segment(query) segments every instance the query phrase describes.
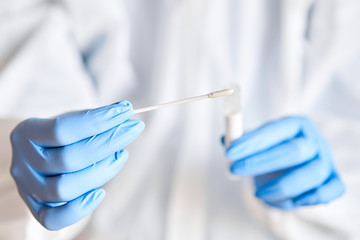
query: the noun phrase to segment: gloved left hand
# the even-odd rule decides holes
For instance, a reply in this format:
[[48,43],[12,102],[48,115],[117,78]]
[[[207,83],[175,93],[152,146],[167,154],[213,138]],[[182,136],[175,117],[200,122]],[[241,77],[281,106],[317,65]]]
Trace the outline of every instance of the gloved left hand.
[[14,129],[11,135],[11,140],[13,152],[13,159],[11,169],[11,173],[17,185],[20,194],[36,219],[46,228],[50,230],[58,230],[73,224],[90,214],[100,203],[105,195],[105,190],[100,188],[118,173],[128,158],[128,153],[124,148],[140,134],[144,128],[144,123],[139,120],[131,120],[133,109],[129,102],[124,101],[104,107],[69,113],[46,119],[34,118],[23,121]]
[[240,138],[233,142],[226,152],[227,157],[231,160],[234,161],[230,168],[231,172],[237,175],[254,176],[256,190],[255,195],[269,205],[275,207],[283,209],[292,209],[301,206],[327,203],[337,198],[343,194],[345,188],[335,168],[332,157],[329,145],[319,132],[314,124],[308,119],[304,117],[288,117],[267,124],[251,132],[246,133]]

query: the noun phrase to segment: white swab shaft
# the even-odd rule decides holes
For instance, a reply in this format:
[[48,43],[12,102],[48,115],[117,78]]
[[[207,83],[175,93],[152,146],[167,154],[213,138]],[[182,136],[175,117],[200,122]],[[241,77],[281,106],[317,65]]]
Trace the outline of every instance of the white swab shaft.
[[203,100],[203,99],[220,97],[230,95],[234,92],[233,91],[232,89],[226,89],[218,91],[203,95],[198,96],[170,102],[156,105],[146,107],[134,110],[133,113],[134,114],[150,111],[162,108],[180,104],[196,101]]

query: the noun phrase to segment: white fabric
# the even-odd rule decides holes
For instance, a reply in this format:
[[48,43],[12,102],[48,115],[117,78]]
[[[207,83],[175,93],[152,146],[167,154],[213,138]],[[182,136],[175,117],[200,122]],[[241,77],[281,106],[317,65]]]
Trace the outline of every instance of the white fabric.
[[332,145],[335,161],[348,189],[345,196],[329,205],[306,208],[293,212],[284,212],[266,207],[254,198],[251,180],[245,177],[231,182],[227,177],[226,162],[220,140],[225,128],[221,101],[205,101],[137,116],[145,121],[146,131],[128,147],[130,159],[118,175],[105,186],[107,194],[103,202],[87,220],[59,232],[50,232],[40,227],[29,214],[15,190],[9,172],[11,150],[8,144],[0,144],[1,182],[0,213],[6,212],[0,223],[0,239],[11,239],[221,239],[356,239],[359,234],[360,212],[359,174],[360,170],[360,113],[359,109],[360,97],[360,30],[357,25],[360,20],[360,3],[356,0],[251,0],[184,0],[180,1],[162,0],[116,0],[40,1],[1,0],[0,5],[0,123],[2,142],[8,142],[8,135],[15,123],[7,124],[10,118],[22,119],[35,116],[48,116],[72,110],[97,106],[125,99],[129,100],[137,107],[163,102],[216,90],[237,81],[242,87],[245,130],[249,130],[269,120],[292,114],[304,114],[314,119]]

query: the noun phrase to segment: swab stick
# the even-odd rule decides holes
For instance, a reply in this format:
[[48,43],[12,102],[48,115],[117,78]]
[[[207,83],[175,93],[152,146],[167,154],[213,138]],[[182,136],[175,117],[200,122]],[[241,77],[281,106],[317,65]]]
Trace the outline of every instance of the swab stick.
[[141,108],[133,110],[133,114],[142,113],[144,112],[156,110],[162,108],[190,102],[206,99],[211,98],[216,98],[230,95],[235,91],[232,89],[225,89],[221,90],[213,92],[207,94],[189,98],[184,99],[170,102],[156,105]]

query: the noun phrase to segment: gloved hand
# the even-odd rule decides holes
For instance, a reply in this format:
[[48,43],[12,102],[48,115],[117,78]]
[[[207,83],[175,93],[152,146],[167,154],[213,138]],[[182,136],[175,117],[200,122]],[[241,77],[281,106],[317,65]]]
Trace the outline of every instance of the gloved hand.
[[136,138],[144,128],[143,122],[136,120],[128,120],[132,115],[132,105],[128,102],[125,101],[96,109],[70,113],[47,119],[34,118],[23,121],[12,132],[11,139],[13,154],[11,173],[17,185],[20,194],[36,219],[46,228],[50,230],[58,230],[77,222],[93,211],[99,204],[105,196],[105,191],[100,187],[116,175],[122,167],[128,157],[128,152],[123,148]]
[[230,160],[234,161],[230,168],[231,172],[237,175],[254,176],[255,186],[256,190],[255,195],[269,205],[275,207],[283,209],[292,209],[301,206],[327,203],[337,198],[343,194],[345,188],[335,169],[329,145],[326,141],[320,134],[315,125],[308,119],[304,117],[288,117],[267,124],[251,132],[246,133],[240,138],[234,141],[226,151],[226,155]]

